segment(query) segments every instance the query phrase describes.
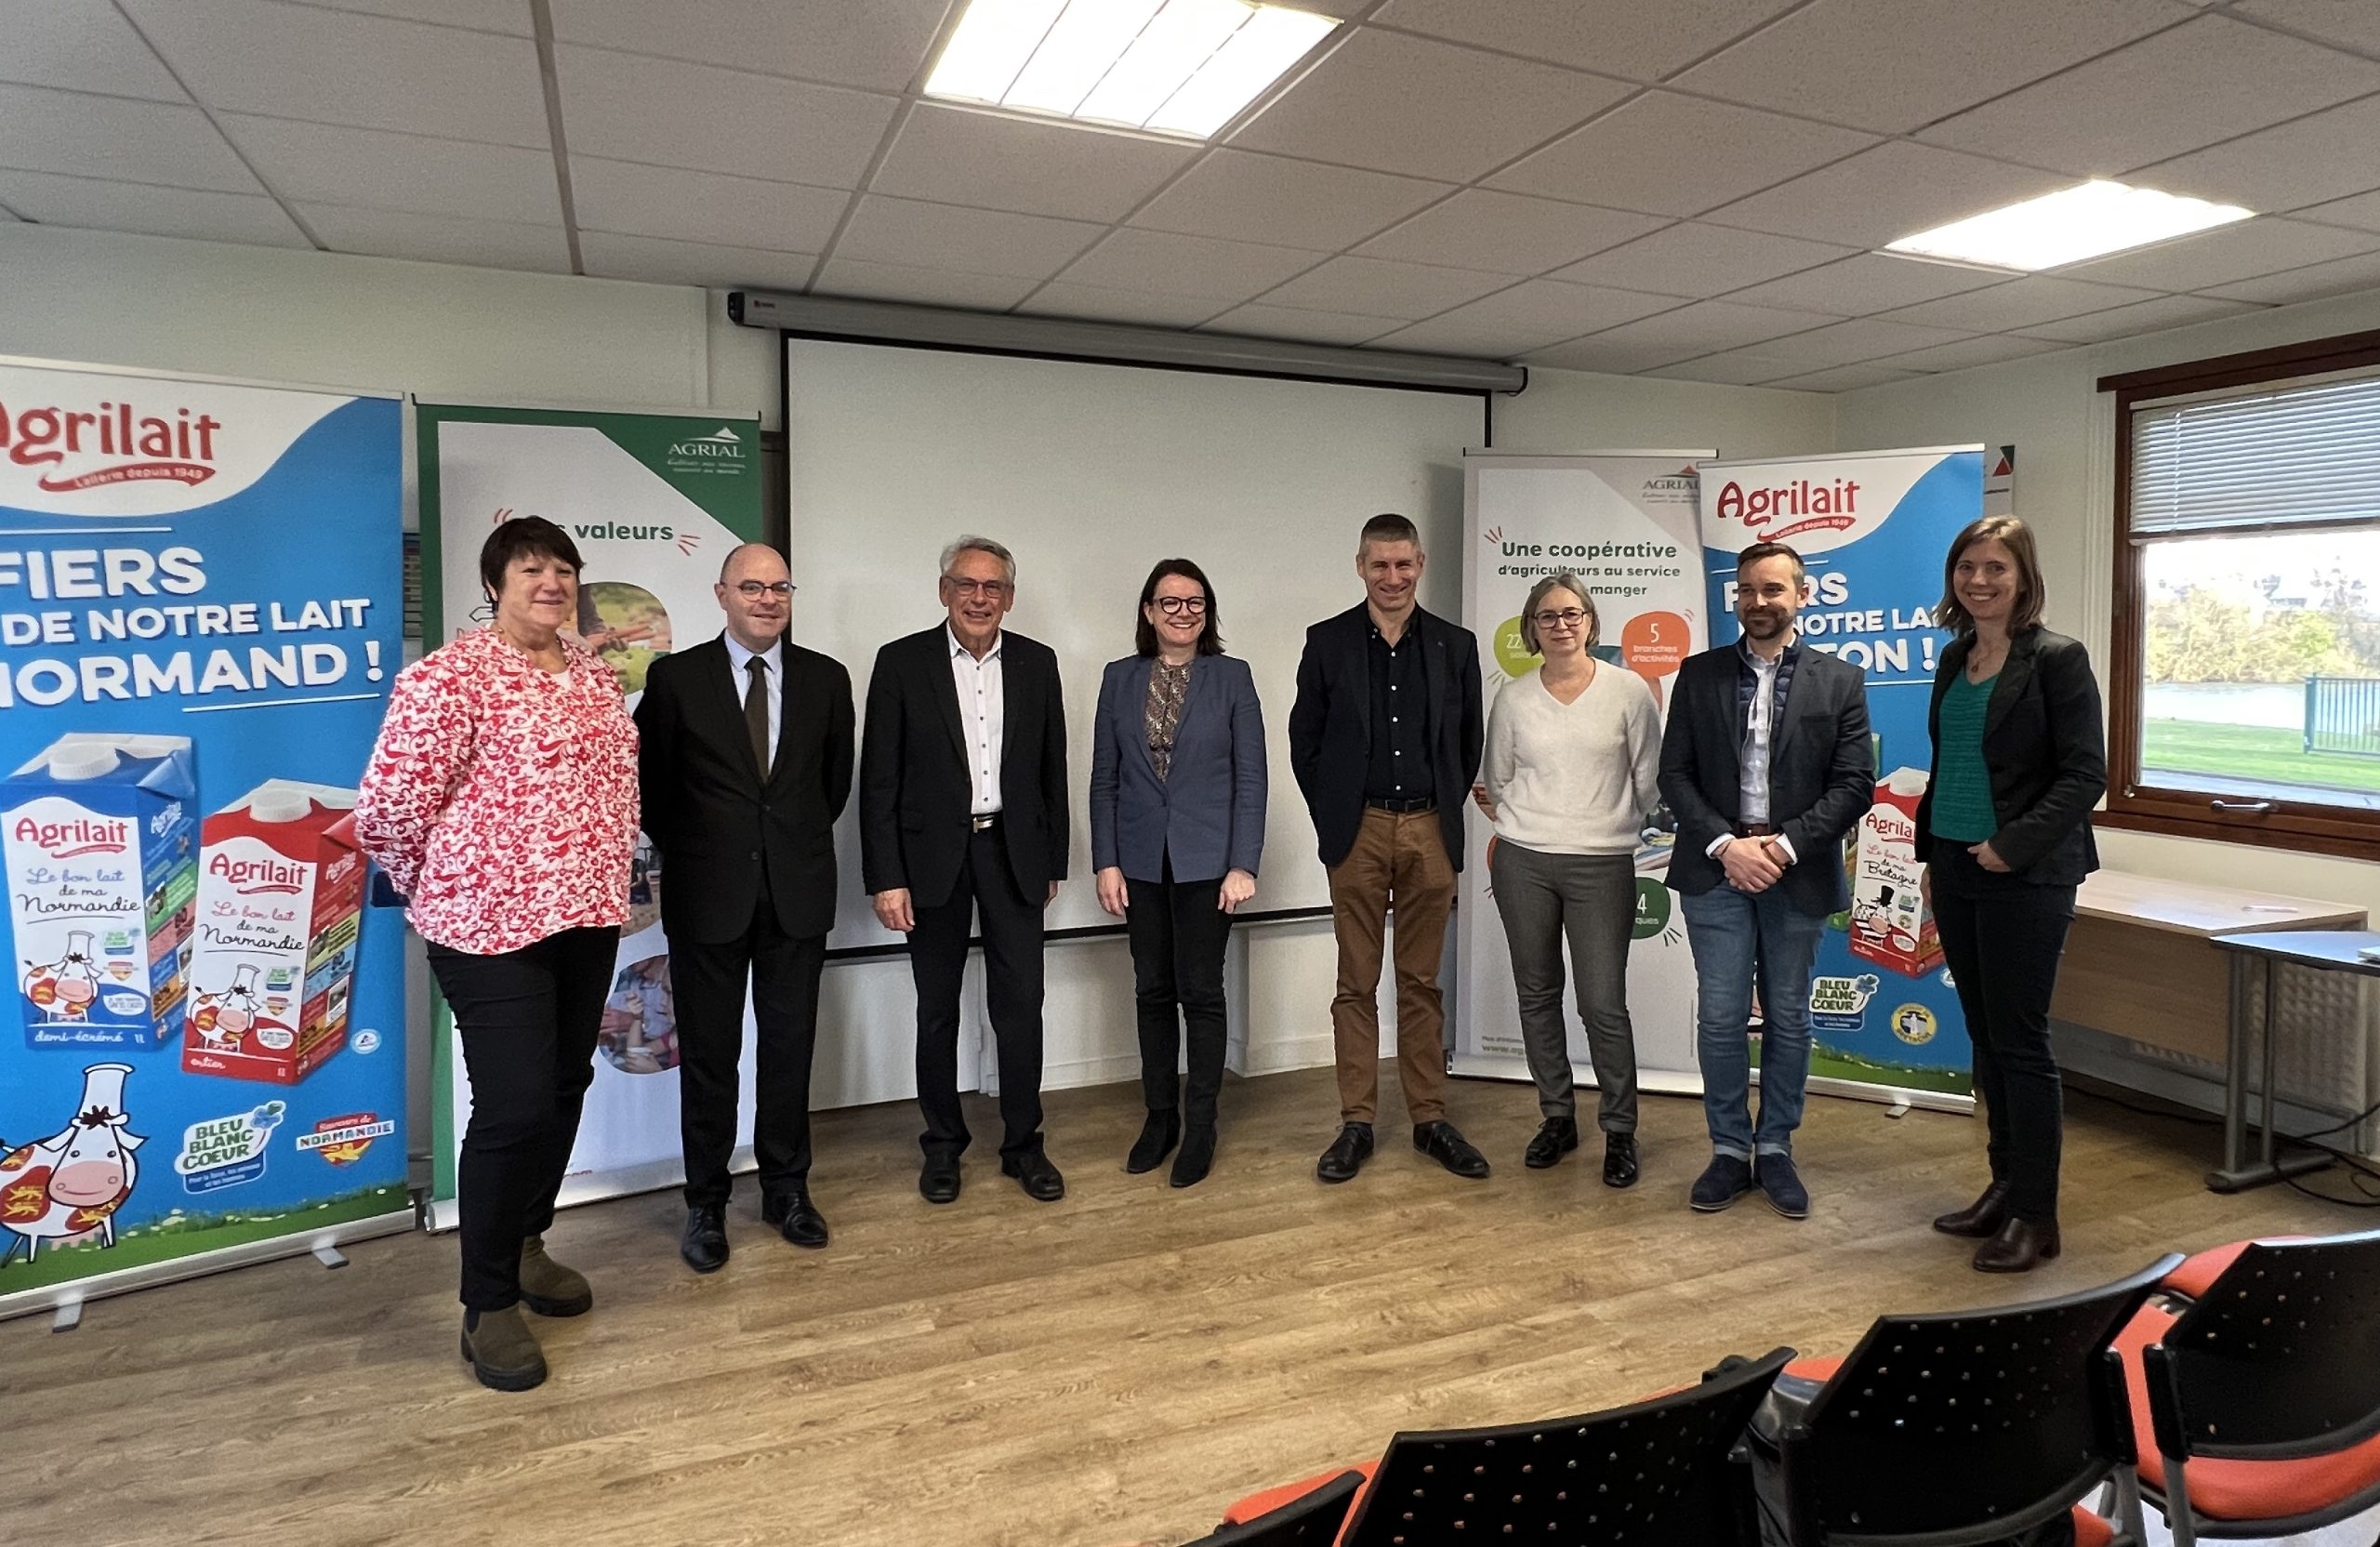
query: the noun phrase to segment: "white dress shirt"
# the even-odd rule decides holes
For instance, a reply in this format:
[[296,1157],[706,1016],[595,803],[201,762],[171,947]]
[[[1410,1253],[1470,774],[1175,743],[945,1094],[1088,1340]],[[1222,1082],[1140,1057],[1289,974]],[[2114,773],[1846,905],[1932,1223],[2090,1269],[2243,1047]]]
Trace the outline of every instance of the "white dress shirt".
[[991,649],[979,660],[945,625],[945,633],[951,648],[951,665],[959,703],[962,731],[969,753],[972,794],[971,813],[977,816],[999,813],[1003,805],[999,776],[1003,746],[1005,713],[1002,657],[1004,640],[997,634]]
[[[763,662],[769,744],[772,759],[781,743],[783,683],[783,641],[773,642],[767,651],[757,654],[744,646],[730,631],[721,634],[730,658],[735,702],[741,707],[749,690],[750,681],[747,663],[756,658]],[[770,771],[763,767],[763,776]]]
[[[1745,637],[1739,641],[1739,650],[1754,670],[1755,683],[1748,713],[1746,735],[1741,749],[1739,772],[1739,821],[1746,826],[1771,826],[1769,764],[1774,725],[1776,686],[1784,651],[1798,641],[1791,633],[1776,655],[1764,657]],[[1771,840],[1792,865],[1798,858],[1790,841],[1780,834]],[[1723,835],[1706,852],[1715,857],[1731,839]]]

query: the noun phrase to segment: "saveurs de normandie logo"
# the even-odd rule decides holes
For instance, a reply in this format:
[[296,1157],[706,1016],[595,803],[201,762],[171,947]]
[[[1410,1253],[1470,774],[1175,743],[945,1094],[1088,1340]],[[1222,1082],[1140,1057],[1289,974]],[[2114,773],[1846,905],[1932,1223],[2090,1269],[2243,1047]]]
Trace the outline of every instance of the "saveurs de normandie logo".
[[164,481],[194,486],[214,478],[219,469],[216,438],[225,423],[207,411],[126,400],[101,400],[81,408],[51,403],[28,407],[0,403],[0,450],[13,465],[34,472],[36,487],[48,494],[71,493],[128,483]]

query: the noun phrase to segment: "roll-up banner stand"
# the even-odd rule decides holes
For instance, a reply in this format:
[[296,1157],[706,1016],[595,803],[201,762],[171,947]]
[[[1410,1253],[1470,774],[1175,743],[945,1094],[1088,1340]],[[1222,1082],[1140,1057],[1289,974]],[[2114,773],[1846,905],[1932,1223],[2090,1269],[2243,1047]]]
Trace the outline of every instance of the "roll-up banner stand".
[[1849,848],[1850,911],[1831,918],[1813,971],[1811,1091],[1971,1112],[1971,1045],[1930,915],[1923,905],[1914,853],[1915,811],[1932,763],[1927,713],[1937,661],[1950,636],[1932,624],[1949,544],[1985,509],[1985,449],[1969,446],[1856,453],[1702,464],[1699,498],[1714,636],[1724,644],[1741,637],[1733,609],[1737,553],[1755,541],[1781,541],[1802,553],[1812,588],[1797,621],[1801,640],[1860,667],[1866,676],[1874,799]]
[[[713,637],[723,624],[712,589],[728,551],[762,533],[758,417],[695,411],[602,412],[418,403],[416,418],[425,575],[425,649],[448,641],[485,618],[476,558],[492,526],[513,516],[543,516],[569,532],[583,556],[577,633],[615,670],[632,711],[654,658]],[[659,921],[661,889],[670,881],[649,843],[640,839],[622,941],[602,1025],[594,1078],[560,1200],[567,1205],[671,1185],[682,1181],[675,1025],[666,943]],[[468,1080],[443,1002],[434,1015],[434,1160],[430,1227],[447,1230],[457,1223],[455,1170],[470,1107]],[[745,1058],[735,1167],[749,1169],[754,1064]]]
[[[1697,464],[1714,453],[1688,450],[1613,452],[1554,456],[1472,452],[1465,456],[1466,536],[1463,618],[1481,639],[1487,698],[1525,682],[1540,663],[1522,646],[1519,617],[1529,589],[1543,576],[1568,570],[1592,590],[1600,620],[1597,660],[1644,678],[1665,713],[1673,677],[1685,656],[1706,647],[1705,596],[1697,501]],[[1637,919],[1628,971],[1628,995],[1644,1091],[1697,1095],[1701,1090],[1694,1032],[1695,975],[1673,896],[1663,884],[1674,826],[1663,813],[1648,813],[1637,855]],[[1461,884],[1453,1073],[1527,1079],[1510,956],[1488,876],[1493,826],[1474,815]],[[1564,1007],[1574,1069],[1581,1084],[1594,1078],[1572,985]]]
[[403,920],[365,906],[367,865],[351,833],[354,793],[401,657],[401,403],[396,398],[0,359],[0,826],[8,903],[0,919],[14,1012],[0,1019],[0,1317],[53,1308],[66,1324],[83,1300],[407,1228]]

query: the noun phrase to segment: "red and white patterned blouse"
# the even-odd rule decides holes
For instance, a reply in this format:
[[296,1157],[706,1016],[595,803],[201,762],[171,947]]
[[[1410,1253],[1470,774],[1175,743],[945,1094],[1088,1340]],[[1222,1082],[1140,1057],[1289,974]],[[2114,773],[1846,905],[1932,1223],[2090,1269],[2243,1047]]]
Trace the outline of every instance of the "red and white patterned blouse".
[[410,903],[409,919],[424,938],[467,954],[490,955],[519,949],[566,929],[625,923],[631,863],[639,827],[638,735],[610,667],[575,641],[562,637],[568,678],[540,669],[492,627],[466,634],[401,672],[361,787],[354,817],[359,842]]

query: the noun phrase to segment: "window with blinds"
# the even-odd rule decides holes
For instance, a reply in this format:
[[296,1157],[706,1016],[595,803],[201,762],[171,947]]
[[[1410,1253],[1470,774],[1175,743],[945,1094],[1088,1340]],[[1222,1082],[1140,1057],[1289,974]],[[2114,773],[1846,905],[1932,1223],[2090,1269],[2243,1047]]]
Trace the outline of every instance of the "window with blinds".
[[2141,405],[2133,411],[2131,533],[2135,537],[2175,533],[2290,529],[2380,517],[2380,370],[2279,390],[2247,389],[2229,394]]

